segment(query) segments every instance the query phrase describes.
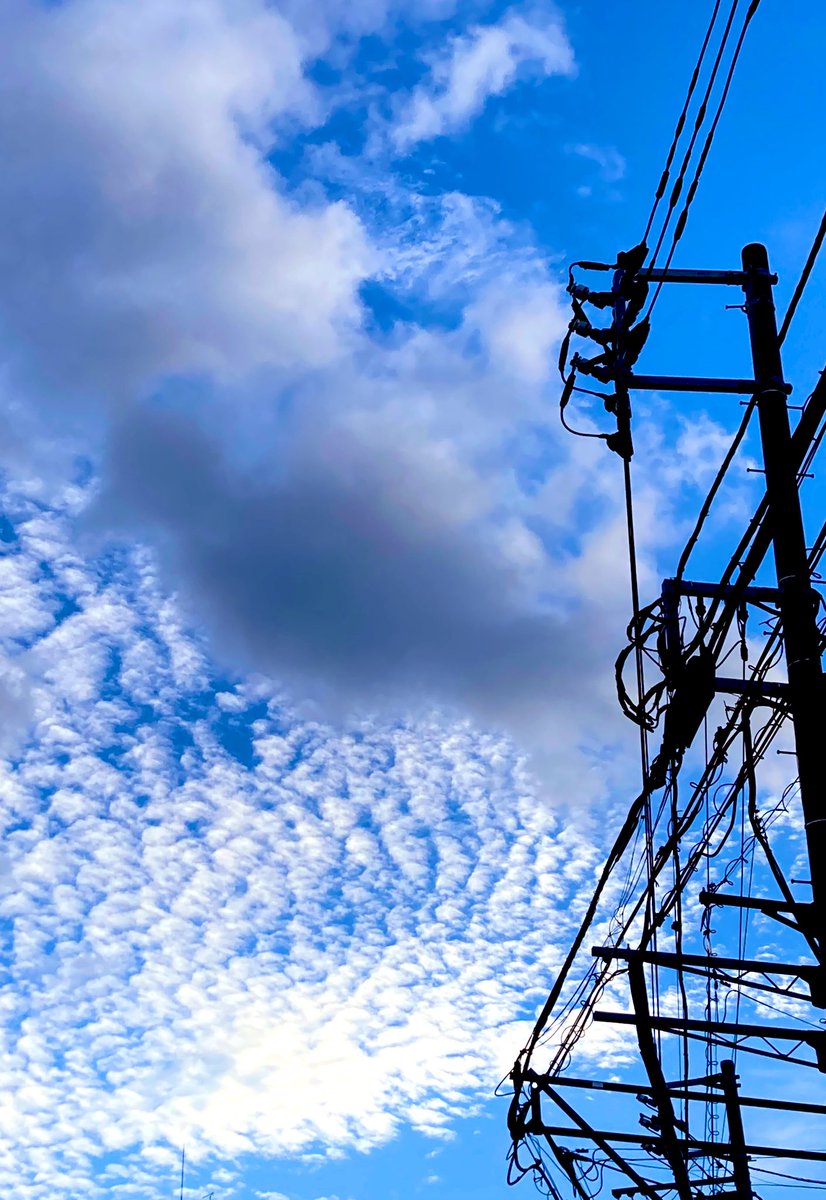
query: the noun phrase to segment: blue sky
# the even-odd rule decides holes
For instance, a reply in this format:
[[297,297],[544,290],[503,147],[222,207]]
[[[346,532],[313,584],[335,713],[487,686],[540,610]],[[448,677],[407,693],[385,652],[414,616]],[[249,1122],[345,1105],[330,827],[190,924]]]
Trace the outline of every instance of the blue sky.
[[[0,9],[0,290],[2,523],[0,566],[0,741],[3,796],[0,1183],[10,1199],[172,1196],[185,1143],[188,1200],[440,1200],[505,1196],[505,1108],[490,1095],[523,1043],[636,781],[635,737],[614,703],[611,667],[629,615],[619,463],[598,444],[564,437],[557,424],[556,351],[566,324],[566,262],[612,257],[639,240],[711,4],[532,3],[263,0],[8,0]],[[764,0],[753,25],[676,265],[737,266],[742,243],[765,240],[787,300],[823,210],[821,53],[826,14],[817,2],[785,8]],[[643,397],[637,405],[635,477],[642,588],[654,597],[739,418],[737,400]],[[644,363],[648,371],[748,374],[743,315],[695,292],[662,298]],[[816,271],[786,344],[787,373],[804,396],[817,378],[826,272]],[[714,515],[700,568],[712,571],[756,501],[759,477],[739,471]]]

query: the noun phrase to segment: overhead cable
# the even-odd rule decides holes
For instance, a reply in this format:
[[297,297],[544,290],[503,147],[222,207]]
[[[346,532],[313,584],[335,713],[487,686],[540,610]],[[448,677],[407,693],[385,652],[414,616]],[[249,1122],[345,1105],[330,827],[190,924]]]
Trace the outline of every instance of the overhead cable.
[[733,0],[701,103],[697,111],[691,136],[669,199],[669,204],[651,259],[651,266],[655,265],[673,214],[679,200],[696,143],[706,118],[709,101],[725,51],[740,0]]
[[[668,270],[673,258],[676,246],[685,231],[691,205],[695,197],[728,95],[749,26],[760,5],[760,0],[751,0],[737,41],[717,107],[695,170],[694,176],[688,190],[684,204],[676,225],[664,269]],[[662,280],[657,286],[646,315],[649,319],[663,285]]]
[[680,137],[682,136],[690,103],[697,85],[705,56],[719,12],[721,0],[715,0],[714,7],[700,52],[691,77],[684,104],[676,125],[672,140],[644,233],[641,242],[647,242],[659,205],[665,193]]
[[694,528],[682,552],[675,575],[678,580],[682,578],[690,556],[697,542],[716,495],[735,456],[744,438],[755,407],[754,396],[747,404],[739,427],[736,433],[703,503]]
[[802,272],[781,325],[778,335],[778,345],[782,345],[804,290],[807,284],[816,260],[826,235],[826,210],[825,210]]

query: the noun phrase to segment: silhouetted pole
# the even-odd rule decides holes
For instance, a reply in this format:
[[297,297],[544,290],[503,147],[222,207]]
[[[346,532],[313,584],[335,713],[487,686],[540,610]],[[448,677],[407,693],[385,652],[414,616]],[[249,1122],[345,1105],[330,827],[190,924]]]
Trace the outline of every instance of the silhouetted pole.
[[720,1072],[728,1120],[732,1170],[734,1178],[737,1200],[752,1200],[753,1194],[751,1183],[748,1156],[746,1152],[742,1118],[739,1102],[736,1069],[733,1060],[722,1060],[720,1064]]
[[743,249],[742,262],[746,278],[744,283],[765,474],[789,688],[789,699],[795,737],[801,798],[809,857],[813,902],[811,931],[822,949],[826,943],[826,801],[824,797],[824,751],[826,747],[816,594],[812,591],[798,487],[797,471],[792,454],[786,390],[783,377],[767,251],[761,244],[750,244]]

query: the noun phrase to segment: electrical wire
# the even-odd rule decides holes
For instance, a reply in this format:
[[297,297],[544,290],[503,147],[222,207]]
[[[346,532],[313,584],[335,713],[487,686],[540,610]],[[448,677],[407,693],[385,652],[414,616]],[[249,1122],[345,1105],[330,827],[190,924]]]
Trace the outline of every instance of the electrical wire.
[[[651,944],[669,913],[676,913],[676,944],[681,946],[682,926],[681,900],[686,887],[702,860],[706,863],[726,845],[740,814],[740,855],[728,868],[740,867],[742,894],[750,894],[744,879],[754,871],[753,849],[757,841],[765,849],[760,833],[769,822],[757,815],[754,771],[787,716],[784,704],[775,705],[767,722],[754,737],[744,731],[756,702],[753,696],[743,695],[728,709],[728,719],[719,729],[701,775],[681,813],[674,793],[667,841],[653,853],[653,830],[660,827],[666,796],[655,818],[651,818],[652,793],[644,770],[644,787],[627,816],[597,884],[597,888],[567,958],[513,1075],[515,1129],[524,1124],[528,1108],[520,1100],[523,1076],[533,1052],[555,1029],[561,1040],[546,1078],[565,1069],[570,1061],[572,1049],[590,1023],[599,997],[619,972],[606,969],[605,962],[589,970],[584,980],[571,991],[567,980],[600,904],[617,893],[608,883],[624,858],[627,862],[622,897],[637,880],[645,857],[647,880],[643,894],[629,910],[623,898],[609,924],[611,945],[621,945],[633,928],[642,904],[646,906],[641,947]],[[765,506],[757,511],[723,578],[736,578],[735,592],[741,591],[740,600],[713,601],[706,613],[697,605],[696,637],[701,638],[713,629],[721,661],[731,624],[742,601],[742,590],[753,578],[769,545]],[[638,670],[637,709],[644,712],[644,658],[649,652],[645,642],[657,628],[657,613],[639,607],[630,471],[625,461],[626,505],[632,578],[632,647]],[[811,396],[795,435],[794,452],[802,464],[809,463],[821,440],[823,411],[818,414],[817,392],[826,392],[823,379]],[[703,506],[699,519],[680,560],[679,577],[683,572],[717,493],[742,442],[755,403],[750,403]],[[739,1045],[739,1036],[732,1042],[709,1036],[704,1039],[708,1050],[724,1047],[812,1067],[816,1064],[794,1057],[795,1046],[787,1053],[774,1049],[768,1029],[764,1040],[771,1051]],[[779,620],[772,619],[765,647],[748,676],[752,682],[763,680],[782,650]],[[539,1171],[549,1194],[556,1200],[561,1196],[541,1165],[542,1147],[524,1130],[514,1143],[527,1142],[538,1156],[532,1164],[524,1168],[513,1154],[512,1162],[519,1172]],[[744,738],[744,753],[733,784],[717,785],[731,745],[737,736]],[[602,1167],[595,1156],[576,1168],[579,1174],[569,1176],[575,1187],[578,1177],[587,1196],[595,1193]],[[681,864],[678,844],[694,826],[705,798],[706,810],[702,836]],[[753,0],[743,26],[725,86],[730,83],[748,24],[760,1]],[[653,907],[654,889],[670,863],[672,867],[672,885]],[[808,559],[813,571],[826,547],[825,522]],[[752,1002],[781,1013],[777,1006],[742,993],[739,981],[723,981],[725,987],[729,982],[738,984],[732,995],[739,1009],[741,994]],[[679,1040],[683,1048],[680,1078],[688,1077],[688,1036]],[[688,995],[680,973],[680,1011],[687,1012]],[[725,98],[725,90],[704,149],[710,145]],[[642,829],[645,820],[645,850],[638,860],[636,850]],[[806,269],[793,299],[796,306],[808,279]],[[745,950],[745,927],[741,924],[739,947],[741,958]],[[701,158],[692,188],[701,175],[705,160]],[[754,832],[746,838],[745,813]],[[561,1021],[573,1013],[576,1018],[567,1026]],[[767,854],[768,865],[774,871],[775,865]],[[684,214],[693,197],[690,190]],[[654,992],[654,1011],[660,1012]],[[556,1004],[564,998],[560,1014]],[[805,425],[809,442],[802,438]],[[708,803],[714,787],[713,804]]]
[[[751,0],[735,48],[717,107],[696,166],[694,176],[688,190],[682,210],[678,218],[672,238],[671,246],[663,269],[667,271],[671,263],[678,243],[684,234],[691,206],[696,194],[716,133],[718,125],[724,109],[749,26],[760,5],[761,0]],[[646,314],[646,320],[650,317],[663,285],[661,280],[655,291]]]
[[708,104],[725,51],[740,0],[732,0],[730,11],[706,87],[704,95],[697,112],[693,130],[678,173],[669,201],[668,207],[651,259],[651,266],[656,264],[667,231],[681,194],[686,175],[696,143],[706,118]]
[[778,335],[778,345],[782,346],[795,313],[812,271],[826,235],[826,210],[825,210],[805,264],[783,319]]
[[703,502],[693,530],[681,554],[675,575],[676,579],[682,579],[691,554],[699,538],[711,508],[731,464],[744,439],[756,405],[756,397],[752,397],[746,406],[738,429]]
[[662,174],[657,188],[644,233],[641,242],[647,242],[659,205],[665,193],[678,144],[684,129],[690,103],[694,94],[711,37],[720,10],[721,0],[716,0],[698,58],[692,73],[683,107],[677,122]]
[[[779,724],[776,713],[759,736],[761,742],[755,747],[754,760],[759,761],[764,755],[768,745],[767,737],[771,738]],[[725,747],[726,743],[725,739],[716,739],[714,754],[705,774],[713,773],[715,764],[713,760],[725,754]],[[678,839],[685,834],[686,829],[686,825],[691,823],[692,815],[689,813],[684,815],[679,828],[675,830],[674,836]],[[657,860],[657,870],[654,871],[656,876],[664,858],[672,853],[670,846],[666,846],[658,853]],[[684,889],[687,882],[687,877],[684,872],[682,879],[678,881],[678,885],[674,890],[675,894],[679,895]],[[762,658],[763,662],[771,661],[772,647],[768,644],[764,651]],[[667,900],[660,909],[660,923],[669,909],[669,904]],[[580,948],[584,937],[585,928],[581,928],[578,943],[574,948],[576,952]],[[593,900],[592,903],[592,908],[586,916],[586,920],[582,926],[588,926],[593,918]],[[735,724],[739,720],[738,711],[734,711],[730,720],[730,725]],[[607,877],[605,871],[598,886],[598,893],[601,892]],[[750,1052],[766,1057],[768,1052],[760,1051],[756,1048],[750,1048]],[[558,995],[562,985],[563,980],[559,977],[554,990]],[[727,807],[725,804],[718,812],[718,818],[721,820]],[[620,845],[623,839],[621,830],[621,835],[618,839],[614,849],[616,853]],[[632,811],[637,808],[635,822],[639,815],[639,797],[638,802],[632,807]],[[540,1027],[548,1020],[544,1013],[537,1026]],[[625,933],[630,926],[631,920],[633,920],[633,912],[631,916],[625,924]],[[736,1046],[732,1043],[722,1042],[719,1045],[725,1045],[729,1047],[733,1050]],[[566,967],[563,969],[562,976],[566,975],[569,968],[570,963],[566,963]],[[733,789],[742,786],[742,780],[736,781]],[[802,1065],[812,1065],[803,1060],[794,1059]],[[611,860],[615,857],[613,852],[606,867],[612,866]],[[623,830],[627,830],[628,821],[632,814],[630,812]],[[759,678],[760,670],[760,663],[758,663],[756,670]],[[535,1046],[539,1039],[535,1037],[533,1040]],[[824,533],[824,545],[826,545],[826,533]],[[557,1067],[560,1061],[559,1056],[557,1056]],[[741,699],[737,707],[744,703]],[[550,1002],[553,998],[553,991],[549,1000]],[[689,819],[686,823],[686,815]],[[774,1054],[768,1054],[770,1058]],[[539,1031],[536,1029],[535,1034]],[[621,936],[618,940],[622,940]],[[548,1007],[546,1004],[546,1011]],[[637,907],[639,907],[639,901]]]
[[826,1185],[826,1178],[816,1179],[798,1176],[790,1173],[772,1171],[766,1168],[753,1165],[752,1170],[754,1172],[801,1183],[817,1184],[822,1186]]

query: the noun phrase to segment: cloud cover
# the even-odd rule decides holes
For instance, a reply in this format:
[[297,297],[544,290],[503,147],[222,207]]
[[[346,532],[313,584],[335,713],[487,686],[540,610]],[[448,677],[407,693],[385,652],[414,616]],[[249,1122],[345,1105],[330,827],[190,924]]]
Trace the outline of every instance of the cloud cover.
[[[319,46],[276,9],[258,1],[142,4],[80,0],[47,9],[19,0],[5,13],[0,144],[8,168],[0,185],[0,220],[7,235],[0,312],[12,386],[105,454],[106,514],[127,537],[151,529],[164,547],[172,585],[182,584],[198,617],[212,622],[218,645],[337,703],[445,699],[499,722],[528,713],[554,670],[564,674],[567,642],[554,615],[530,594],[549,569],[539,536],[528,526],[506,457],[516,429],[537,417],[552,344],[563,326],[558,287],[526,233],[511,228],[483,204],[458,197],[430,204],[397,225],[394,218],[418,202],[397,184],[384,220],[377,222],[368,187],[351,189],[349,200],[328,200],[317,181],[291,192],[270,161],[272,151],[325,119],[331,101],[306,75]],[[458,331],[427,330],[412,316],[385,339],[372,335],[359,289],[371,274],[416,306],[427,296],[459,316]],[[531,54],[565,65],[571,55],[558,22],[531,38],[524,17],[511,10],[497,27],[507,57]],[[427,248],[408,239],[405,224],[430,235]],[[497,73],[497,89],[513,82],[511,67]]]
[[[558,286],[542,254],[490,204],[454,194],[429,203],[390,179],[390,216],[377,220],[369,178],[338,200],[316,178],[290,189],[270,159],[296,133],[323,121],[329,99],[305,75],[320,43],[271,6],[80,1],[45,8],[19,1],[3,13],[0,210],[5,268],[0,285],[0,331],[7,362],[7,416],[23,403],[83,457],[84,485],[27,480],[5,487],[1,572],[5,695],[26,699],[2,771],[4,843],[0,892],[5,975],[0,986],[4,1132],[0,1180],[23,1197],[162,1194],[181,1141],[194,1162],[379,1145],[403,1123],[436,1136],[503,1072],[525,1015],[525,978],[552,921],[562,933],[598,857],[588,819],[562,830],[506,738],[474,729],[454,711],[467,709],[489,722],[547,729],[549,673],[570,695],[551,735],[559,795],[602,793],[597,746],[579,746],[584,689],[573,668],[567,608],[581,599],[545,548],[519,468],[534,458],[550,349],[562,326]],[[202,644],[182,626],[181,610],[204,621],[224,659],[286,679],[294,697],[331,697],[339,728],[319,721],[270,681],[216,678]],[[360,293],[368,276],[412,310],[385,331]],[[72,543],[78,520],[121,537],[97,553]],[[141,537],[159,547],[163,583],[151,553],[123,548]],[[416,718],[364,716],[385,700]],[[451,313],[446,322],[420,320],[420,304]]]
[[515,1021],[537,953],[550,962],[547,928],[566,929],[598,857],[587,820],[562,828],[553,812],[537,802],[530,779],[508,742],[439,716],[391,727],[363,721],[340,733],[301,716],[261,681],[220,686],[198,644],[182,630],[145,553],[85,566],[67,542],[67,515],[44,512],[33,495],[4,493],[16,527],[4,554],[36,588],[36,607],[18,585],[16,603],[40,614],[25,651],[36,721],[35,736],[2,771],[4,837],[0,896],[6,973],[1,985],[4,1119],[0,1182],[31,1200],[53,1195],[166,1194],[165,1176],[184,1140],[192,1165],[256,1153],[293,1155],[320,1147],[371,1147],[389,1138],[401,1120],[438,1137],[478,1090],[489,1091],[522,1029]]
[[575,73],[574,55],[559,15],[528,14],[511,7],[497,23],[472,26],[467,32],[452,38],[447,49],[431,59],[427,77],[402,104],[392,130],[392,139],[397,151],[409,150],[415,144],[463,129],[481,112],[490,97],[500,95],[511,87],[519,76],[533,71],[540,76],[560,75],[569,76]]
[[[562,444],[547,427],[552,351],[563,326],[560,286],[546,251],[484,199],[409,187],[390,164],[317,150],[293,182],[273,164],[282,149],[325,121],[338,99],[308,77],[314,56],[393,19],[392,4],[308,6],[83,0],[48,6],[14,0],[0,16],[1,324],[8,420],[26,404],[83,456],[84,485],[26,479],[7,487],[0,576],[1,708],[18,718],[4,724],[2,911],[7,973],[2,986],[4,1132],[0,1180],[28,1200],[95,1193],[163,1195],[182,1139],[194,1160],[378,1145],[403,1122],[438,1136],[504,1069],[558,954],[546,930],[564,940],[598,863],[600,832],[585,813],[564,825],[547,798],[582,806],[605,795],[612,775],[605,748],[617,734],[607,666],[626,615],[624,527],[617,477],[580,442]],[[458,32],[428,78],[399,100],[397,113],[428,113],[421,137],[458,128],[525,73],[568,73],[571,55],[559,24],[511,9],[499,23]],[[511,741],[462,720],[457,710],[545,749],[544,787],[538,791]],[[675,490],[694,481],[695,461],[651,453]],[[97,553],[72,541],[81,522],[120,538]],[[642,486],[639,532],[665,516]],[[692,453],[719,446],[719,428],[692,430]],[[310,694],[340,719],[333,727],[300,702]],[[185,626],[192,616],[210,632],[209,651]],[[218,680],[209,652],[233,666]],[[425,12],[438,21],[451,7],[434,1]],[[249,665],[272,678],[238,678]]]
[[273,7],[251,0],[233,6],[210,0],[191,5],[151,1],[141,5],[81,0],[53,7],[17,0],[3,9],[0,98],[0,146],[6,165],[0,185],[0,220],[5,231],[0,306],[8,357],[20,380],[61,401],[91,398],[123,405],[170,375],[207,374],[219,380],[238,377],[263,364],[322,363],[336,355],[340,330],[359,321],[356,287],[369,266],[366,239],[351,211],[342,203],[297,204],[288,197],[266,155],[283,137],[320,117],[318,97],[305,76],[304,48],[290,25]]

